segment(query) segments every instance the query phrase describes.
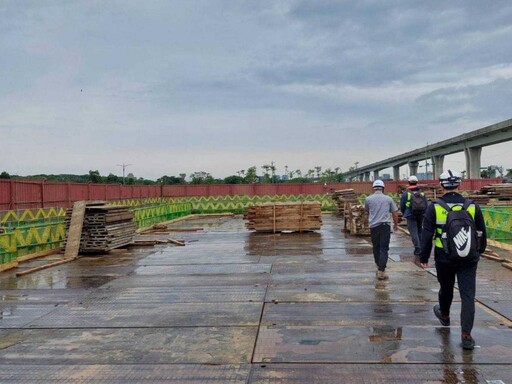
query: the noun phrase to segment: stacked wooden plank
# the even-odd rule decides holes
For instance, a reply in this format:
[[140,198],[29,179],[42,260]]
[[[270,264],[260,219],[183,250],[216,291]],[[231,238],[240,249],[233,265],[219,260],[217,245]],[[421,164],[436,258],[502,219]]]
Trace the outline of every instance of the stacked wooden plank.
[[[137,226],[133,220],[133,214],[126,206],[108,206],[101,203],[95,202],[94,205],[86,205],[85,212],[80,241],[80,253],[107,252],[113,249],[125,246],[131,243]],[[67,210],[66,229],[69,230],[69,225],[71,217],[71,210]]]
[[355,193],[354,189],[346,189],[342,190],[336,190],[332,192],[331,197],[337,206],[337,215],[344,216],[345,207],[345,203],[349,202],[353,204],[357,203],[358,199],[358,195]]
[[499,200],[512,200],[512,184],[508,183],[504,183],[502,184],[493,184],[485,186],[480,189],[480,193]]
[[472,200],[476,203],[480,205],[488,205],[490,202],[490,198],[488,195],[478,194],[471,194],[467,196],[467,198]]
[[260,232],[267,232],[296,231],[300,232],[317,230],[321,228],[322,223],[321,214],[321,202],[300,202],[298,203],[290,202],[288,203],[270,203],[259,205],[255,205],[248,208],[244,216],[247,221],[245,224],[248,229]]
[[365,209],[364,205],[347,202],[345,205],[345,229],[349,231],[352,235],[370,235],[370,232],[368,218],[368,214]]

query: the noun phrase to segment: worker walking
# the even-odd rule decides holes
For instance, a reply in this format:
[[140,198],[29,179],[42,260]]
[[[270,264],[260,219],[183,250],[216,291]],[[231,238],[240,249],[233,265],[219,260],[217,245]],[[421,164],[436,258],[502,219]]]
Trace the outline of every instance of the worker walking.
[[379,280],[383,280],[388,279],[385,270],[387,265],[391,230],[391,223],[393,223],[393,229],[395,232],[398,228],[398,209],[394,201],[388,196],[383,193],[385,186],[383,180],[375,180],[372,186],[374,193],[366,198],[365,203],[365,208],[369,216],[369,223],[374,259],[378,269],[376,275]]
[[434,255],[437,277],[440,287],[438,296],[439,302],[433,309],[435,315],[443,326],[450,326],[450,309],[453,298],[454,286],[456,277],[461,300],[461,335],[462,349],[473,350],[475,342],[471,335],[474,322],[475,310],[476,273],[480,254],[486,247],[486,229],[482,213],[479,206],[471,200],[464,198],[459,192],[461,177],[454,171],[449,170],[440,174],[440,183],[445,193],[442,197],[433,201],[428,207],[425,214],[421,241],[420,262],[423,268],[428,268],[428,263],[432,247],[432,239],[435,238],[435,246]]
[[414,255],[419,257],[421,246],[421,235],[423,218],[428,204],[426,196],[420,189],[418,185],[418,179],[415,175],[411,175],[408,179],[408,189],[402,194],[400,202],[400,209],[404,217],[407,221],[407,225],[414,247]]

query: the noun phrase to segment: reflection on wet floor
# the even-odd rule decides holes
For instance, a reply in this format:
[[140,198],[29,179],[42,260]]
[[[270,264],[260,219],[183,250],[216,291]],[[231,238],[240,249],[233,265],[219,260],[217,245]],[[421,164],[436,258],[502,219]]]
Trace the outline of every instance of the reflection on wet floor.
[[[471,353],[460,348],[459,297],[455,294],[451,327],[442,327],[431,311],[437,299],[438,284],[434,275],[420,268],[414,258],[410,239],[403,232],[393,233],[388,268],[389,280],[377,281],[369,238],[352,236],[341,231],[342,222],[333,215],[324,215],[322,231],[286,234],[254,233],[246,230],[241,215],[198,218],[175,222],[160,234],[143,235],[139,238],[178,239],[185,241],[184,248],[168,244],[151,247],[133,247],[115,254],[83,257],[73,262],[19,277],[12,271],[0,274],[0,382],[54,383],[83,382],[126,383],[160,382],[257,383],[319,383],[362,382],[395,383],[399,382],[480,383],[512,382],[512,272],[489,260],[482,260],[478,272],[476,319],[474,333],[478,347]],[[45,263],[44,258],[27,264],[24,268]],[[60,256],[55,255],[45,260],[56,260]]]

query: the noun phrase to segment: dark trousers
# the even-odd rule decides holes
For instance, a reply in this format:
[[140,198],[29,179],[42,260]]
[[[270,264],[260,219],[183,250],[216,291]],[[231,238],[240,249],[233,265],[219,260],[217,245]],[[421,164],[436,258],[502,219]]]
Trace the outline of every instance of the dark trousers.
[[474,324],[475,308],[476,273],[478,262],[470,262],[448,263],[436,262],[437,279],[440,285],[439,295],[439,303],[442,315],[449,315],[453,297],[455,278],[457,278],[458,286],[461,299],[461,312],[460,316],[462,332],[470,334]]
[[391,227],[387,224],[381,224],[375,227],[370,228],[371,238],[373,249],[373,253],[375,262],[377,266],[379,271],[385,271],[388,259],[389,246],[390,242]]
[[422,226],[423,216],[411,216],[406,218],[407,222],[407,226],[414,246],[414,255],[419,256],[421,248],[421,238]]

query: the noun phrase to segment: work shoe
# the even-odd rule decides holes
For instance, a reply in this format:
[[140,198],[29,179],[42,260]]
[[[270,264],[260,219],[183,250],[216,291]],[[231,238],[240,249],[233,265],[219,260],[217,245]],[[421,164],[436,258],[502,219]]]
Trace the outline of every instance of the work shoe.
[[380,280],[384,280],[388,279],[388,278],[387,274],[383,271],[377,271],[377,279]]
[[462,344],[462,348],[466,350],[473,350],[475,346],[475,340],[470,336],[472,335],[463,334],[461,337]]
[[435,315],[443,326],[449,326],[450,324],[450,317],[448,316],[444,316],[441,314],[441,310],[439,305],[436,304],[433,308],[433,311]]

